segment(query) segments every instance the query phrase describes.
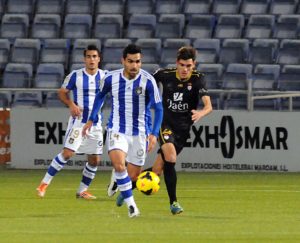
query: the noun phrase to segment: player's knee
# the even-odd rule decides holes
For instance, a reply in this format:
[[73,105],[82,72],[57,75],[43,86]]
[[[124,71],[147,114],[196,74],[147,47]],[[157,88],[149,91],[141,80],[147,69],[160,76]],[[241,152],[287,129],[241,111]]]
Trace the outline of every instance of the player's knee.
[[95,167],[99,165],[100,165],[100,156],[96,155],[88,155],[88,164],[91,166]]
[[119,164],[114,164],[114,168],[116,172],[122,172],[126,170],[126,166],[122,164],[117,163]]
[[93,167],[95,167],[99,165],[100,163],[100,161],[89,161],[88,164]]
[[64,149],[62,152],[62,155],[65,160],[69,160],[74,154],[74,152],[68,149]]
[[176,154],[170,153],[168,154],[164,154],[164,159],[165,161],[176,162],[177,157]]

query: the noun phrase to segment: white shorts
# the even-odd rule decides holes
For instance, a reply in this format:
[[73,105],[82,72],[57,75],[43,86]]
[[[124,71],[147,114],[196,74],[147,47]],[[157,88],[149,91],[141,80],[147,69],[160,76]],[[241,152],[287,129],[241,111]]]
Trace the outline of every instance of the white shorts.
[[147,138],[145,135],[131,136],[121,133],[110,130],[108,130],[108,138],[107,142],[108,150],[109,151],[116,149],[119,149],[123,151],[127,154],[126,158],[126,162],[139,166],[143,166],[145,162],[146,156],[147,142]]
[[100,155],[103,153],[103,135],[102,128],[101,124],[93,125],[88,133],[86,137],[82,137],[82,129],[85,124],[81,122],[81,119],[75,119],[72,117],[69,118],[68,126],[65,139],[64,147],[74,151],[75,153],[80,154],[86,154],[93,155],[91,154]]

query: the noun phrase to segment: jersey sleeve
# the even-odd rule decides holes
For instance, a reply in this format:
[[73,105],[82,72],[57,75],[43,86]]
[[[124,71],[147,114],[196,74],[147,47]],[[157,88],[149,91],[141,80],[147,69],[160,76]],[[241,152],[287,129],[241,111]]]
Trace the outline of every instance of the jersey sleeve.
[[200,97],[204,96],[208,96],[209,94],[207,88],[206,89],[206,84],[205,75],[201,73],[200,75],[199,82],[199,95]]
[[161,77],[160,79],[161,75],[161,70],[163,69],[159,69],[157,70],[153,73],[153,77],[154,77],[157,84],[159,84],[161,81]]
[[148,80],[146,89],[149,95],[149,99],[150,99],[152,105],[156,103],[162,102],[161,101],[161,99],[158,87],[156,83],[156,80],[153,78],[152,78],[148,79]]
[[161,99],[159,91],[156,83],[154,78],[151,78],[147,83],[147,90],[149,99],[151,103],[151,107],[153,108],[155,113],[154,116],[154,121],[152,131],[151,133],[156,136],[158,136],[162,121],[163,117],[163,108]]
[[76,87],[76,76],[77,76],[76,72],[72,72],[68,75],[67,75],[63,82],[62,86],[60,87],[68,89],[69,90],[74,90]]

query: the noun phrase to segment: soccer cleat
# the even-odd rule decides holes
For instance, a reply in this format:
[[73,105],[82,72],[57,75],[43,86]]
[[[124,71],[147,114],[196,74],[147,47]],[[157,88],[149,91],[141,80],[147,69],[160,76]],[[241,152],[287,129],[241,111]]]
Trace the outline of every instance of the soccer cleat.
[[135,207],[131,205],[130,205],[128,209],[128,216],[131,218],[140,216],[140,213],[137,207],[135,205]]
[[110,183],[107,188],[107,194],[110,198],[111,197],[118,191],[117,181],[116,183],[114,174],[115,170],[113,169],[112,171]]
[[36,188],[38,196],[42,198],[45,196],[46,190],[48,186],[49,185],[45,183],[41,183],[38,187],[39,188]]
[[171,212],[173,215],[182,213],[183,211],[183,209],[178,202],[174,201],[172,205],[170,205],[170,208]]
[[123,205],[124,201],[124,199],[121,193],[120,193],[117,198],[116,200],[116,204],[119,208],[120,207]]
[[95,200],[96,198],[96,197],[87,191],[84,191],[80,193],[76,193],[76,198],[82,198],[88,200]]

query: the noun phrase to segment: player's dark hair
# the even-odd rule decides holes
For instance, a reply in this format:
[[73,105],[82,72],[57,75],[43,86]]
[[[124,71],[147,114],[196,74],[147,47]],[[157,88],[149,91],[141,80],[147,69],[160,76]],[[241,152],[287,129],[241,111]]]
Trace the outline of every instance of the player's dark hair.
[[134,44],[129,44],[128,46],[124,48],[123,53],[123,58],[125,59],[127,56],[127,54],[135,54],[139,53],[141,54],[142,52],[140,47]]
[[93,45],[88,45],[84,50],[83,55],[86,56],[86,52],[89,51],[94,50],[92,51],[97,51],[98,54],[101,59],[101,53],[99,49],[98,50],[97,46]]
[[196,58],[196,51],[193,47],[189,46],[185,46],[183,47],[182,47],[178,50],[177,55],[177,61],[181,59],[184,60],[192,59],[194,62]]

